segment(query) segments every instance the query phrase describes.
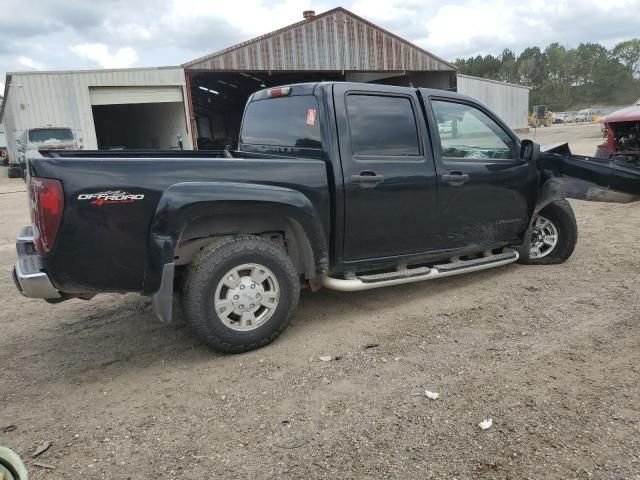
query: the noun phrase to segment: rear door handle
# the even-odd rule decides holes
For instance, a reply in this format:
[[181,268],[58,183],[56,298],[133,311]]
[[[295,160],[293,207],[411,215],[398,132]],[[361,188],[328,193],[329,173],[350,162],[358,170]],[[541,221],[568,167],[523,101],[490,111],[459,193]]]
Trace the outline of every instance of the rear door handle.
[[452,171],[441,175],[442,181],[449,184],[453,186],[458,186],[464,184],[470,180],[470,175],[466,174],[461,171]]
[[384,181],[384,176],[378,175],[372,171],[363,171],[356,175],[350,175],[351,183],[359,185],[362,188],[374,188],[378,184]]

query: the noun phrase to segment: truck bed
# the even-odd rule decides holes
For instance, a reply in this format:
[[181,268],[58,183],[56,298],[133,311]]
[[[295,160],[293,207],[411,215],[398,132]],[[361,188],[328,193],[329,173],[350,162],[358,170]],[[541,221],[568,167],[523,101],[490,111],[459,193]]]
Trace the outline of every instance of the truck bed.
[[[56,287],[67,292],[106,291],[141,291],[144,286],[150,228],[162,195],[169,187],[183,183],[197,183],[206,188],[209,183],[212,192],[223,182],[239,182],[246,184],[278,186],[298,191],[307,197],[325,223],[323,227],[326,236],[330,231],[330,201],[326,163],[320,160],[231,152],[232,158],[224,158],[225,151],[66,151],[62,152],[48,152],[45,157],[30,159],[30,172],[32,176],[58,179],[62,182],[64,191],[64,214],[57,239],[63,239],[44,259],[44,268],[49,272]],[[92,204],[82,198],[90,194],[119,191],[143,197],[131,203],[100,205]],[[69,258],[93,259],[90,268],[85,264],[69,265]]]

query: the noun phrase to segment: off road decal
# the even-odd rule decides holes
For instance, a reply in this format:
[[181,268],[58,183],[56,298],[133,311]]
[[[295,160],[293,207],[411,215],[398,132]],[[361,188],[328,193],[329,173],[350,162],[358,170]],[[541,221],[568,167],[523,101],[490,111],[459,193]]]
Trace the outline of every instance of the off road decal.
[[97,206],[112,204],[128,204],[133,203],[144,198],[144,194],[133,194],[120,190],[108,191],[95,193],[83,194],[78,195],[77,199],[87,201],[91,204]]

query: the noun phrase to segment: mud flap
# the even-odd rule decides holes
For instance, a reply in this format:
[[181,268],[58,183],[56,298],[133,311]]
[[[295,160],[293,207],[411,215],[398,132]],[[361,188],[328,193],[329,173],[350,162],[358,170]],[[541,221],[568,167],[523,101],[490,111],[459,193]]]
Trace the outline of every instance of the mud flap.
[[175,264],[173,263],[169,263],[164,265],[162,273],[162,277],[160,287],[151,297],[153,310],[158,319],[163,323],[170,323],[172,318],[173,288]]

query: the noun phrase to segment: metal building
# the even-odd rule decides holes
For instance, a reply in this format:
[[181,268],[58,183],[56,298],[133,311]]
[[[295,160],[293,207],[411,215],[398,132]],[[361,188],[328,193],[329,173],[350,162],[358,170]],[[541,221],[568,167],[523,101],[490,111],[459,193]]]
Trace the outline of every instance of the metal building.
[[10,156],[17,155],[16,139],[27,129],[47,126],[73,128],[85,149],[121,149],[125,148],[162,149],[178,148],[178,134],[183,138],[185,148],[191,148],[191,136],[188,120],[184,73],[181,67],[75,71],[8,73],[5,86],[5,101],[0,110],[0,119],[4,124]]
[[237,136],[244,104],[251,93],[265,87],[292,83],[328,80],[356,81],[450,89],[456,86],[456,68],[442,59],[340,7],[318,15],[311,11],[303,12],[303,21],[184,64],[186,79],[190,96],[191,118],[194,141],[201,148],[218,148],[233,144]]
[[528,88],[505,84],[456,74],[456,67],[440,58],[340,7],[318,15],[311,11],[303,12],[303,21],[175,67],[77,71],[8,73],[5,86],[5,103],[0,109],[0,122],[4,122],[10,157],[17,156],[16,140],[27,128],[50,127],[72,127],[85,149],[177,149],[181,138],[183,148],[218,149],[236,145],[243,109],[249,95],[262,88],[292,83],[328,80],[367,82],[455,90],[479,98],[497,111],[513,127],[527,126]]
[[525,86],[481,78],[458,74],[457,87],[457,92],[479,99],[493,110],[512,128],[516,130],[523,129],[528,129],[528,122],[529,98],[530,88]]

